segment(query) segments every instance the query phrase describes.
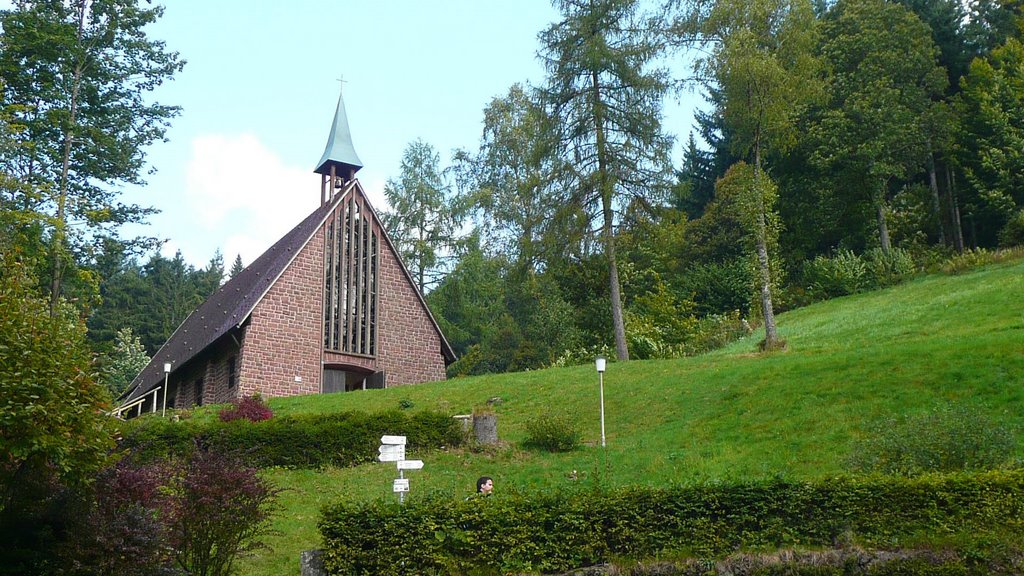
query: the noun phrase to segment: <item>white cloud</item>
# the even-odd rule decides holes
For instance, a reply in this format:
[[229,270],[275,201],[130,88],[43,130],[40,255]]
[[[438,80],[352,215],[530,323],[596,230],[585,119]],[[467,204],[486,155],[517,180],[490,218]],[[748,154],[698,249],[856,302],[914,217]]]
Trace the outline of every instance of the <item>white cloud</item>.
[[235,135],[209,134],[195,138],[192,143],[192,152],[186,170],[185,202],[189,213],[195,215],[195,233],[215,238],[224,255],[227,267],[238,253],[247,265],[313,210],[319,203],[319,177],[306,167],[288,166],[252,133]]

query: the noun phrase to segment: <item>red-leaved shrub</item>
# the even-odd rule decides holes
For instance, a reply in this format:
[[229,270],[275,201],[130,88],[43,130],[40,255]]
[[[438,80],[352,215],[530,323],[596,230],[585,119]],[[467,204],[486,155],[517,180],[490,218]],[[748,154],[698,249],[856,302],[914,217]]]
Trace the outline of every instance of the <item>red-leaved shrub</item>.
[[269,419],[273,416],[273,412],[263,400],[260,395],[257,394],[232,401],[232,406],[222,409],[219,413],[220,420],[226,422],[241,419],[245,419],[254,422],[264,421]]

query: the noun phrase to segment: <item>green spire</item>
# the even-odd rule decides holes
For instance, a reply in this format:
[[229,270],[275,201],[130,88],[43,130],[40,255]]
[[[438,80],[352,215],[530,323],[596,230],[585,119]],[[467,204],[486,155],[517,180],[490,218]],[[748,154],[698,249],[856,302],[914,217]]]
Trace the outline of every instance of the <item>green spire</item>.
[[321,174],[330,174],[331,162],[340,166],[339,175],[347,174],[350,169],[354,172],[359,170],[363,166],[356,153],[353,145],[342,96],[339,91],[337,107],[328,141],[323,155],[314,171]]

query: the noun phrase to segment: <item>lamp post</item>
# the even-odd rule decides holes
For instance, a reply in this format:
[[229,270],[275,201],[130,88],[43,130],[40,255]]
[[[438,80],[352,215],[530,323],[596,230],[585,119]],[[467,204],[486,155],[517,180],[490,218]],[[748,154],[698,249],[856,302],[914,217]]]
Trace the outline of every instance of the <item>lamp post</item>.
[[595,361],[597,371],[599,375],[600,407],[601,433],[601,444],[603,448],[606,447],[605,424],[604,399],[603,396],[603,376],[606,366],[606,358],[602,356],[598,356]]
[[167,400],[168,388],[169,374],[171,371],[172,364],[169,362],[165,362],[164,365],[165,381],[163,393],[162,412],[162,417],[165,417],[166,413],[166,404]]

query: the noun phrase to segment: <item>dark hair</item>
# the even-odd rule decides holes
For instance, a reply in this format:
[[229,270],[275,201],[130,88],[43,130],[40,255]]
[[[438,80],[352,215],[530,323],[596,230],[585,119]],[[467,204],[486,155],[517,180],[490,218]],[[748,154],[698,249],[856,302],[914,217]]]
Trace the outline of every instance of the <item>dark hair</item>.
[[489,476],[482,476],[477,480],[476,485],[476,492],[481,494],[483,485],[488,481],[493,481]]

